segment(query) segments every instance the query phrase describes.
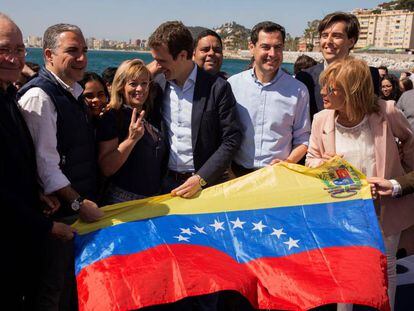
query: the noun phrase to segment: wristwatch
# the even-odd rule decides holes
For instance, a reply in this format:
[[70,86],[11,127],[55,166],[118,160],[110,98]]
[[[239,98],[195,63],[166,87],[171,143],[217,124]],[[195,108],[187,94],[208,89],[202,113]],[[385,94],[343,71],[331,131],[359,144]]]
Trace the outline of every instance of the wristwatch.
[[72,201],[70,206],[73,211],[79,211],[79,209],[80,209],[82,205],[84,200],[86,200],[83,197],[79,196],[78,198]]
[[207,183],[200,175],[196,174],[196,175],[199,179],[199,183],[201,187],[203,187],[207,185]]

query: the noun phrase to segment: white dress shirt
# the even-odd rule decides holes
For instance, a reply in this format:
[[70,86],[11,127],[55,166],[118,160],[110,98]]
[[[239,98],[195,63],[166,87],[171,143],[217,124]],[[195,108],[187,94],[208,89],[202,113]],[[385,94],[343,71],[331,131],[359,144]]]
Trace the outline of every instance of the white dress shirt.
[[[40,88],[35,87],[28,90],[19,100],[20,109],[30,131],[34,144],[39,177],[45,194],[50,194],[71,184],[59,167],[60,157],[57,148],[57,111],[50,97]],[[73,88],[64,83],[61,79],[51,72],[63,88],[69,91],[76,99],[82,94],[83,90],[81,86],[77,83],[74,84]]]
[[170,143],[170,150],[168,168],[171,170],[179,172],[193,172],[194,168],[192,144],[192,137],[191,124],[193,100],[194,93],[197,74],[197,67],[194,63],[194,68],[185,82],[182,88],[177,85],[172,81],[168,81],[165,91],[163,102],[162,114],[168,130],[168,135]]

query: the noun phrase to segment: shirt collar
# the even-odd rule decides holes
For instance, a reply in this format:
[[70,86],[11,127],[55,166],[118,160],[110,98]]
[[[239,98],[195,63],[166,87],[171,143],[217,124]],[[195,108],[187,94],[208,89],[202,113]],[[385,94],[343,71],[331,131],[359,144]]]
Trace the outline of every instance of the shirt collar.
[[250,69],[250,76],[253,78],[254,82],[262,86],[266,86],[274,84],[283,74],[283,70],[279,67],[277,72],[275,76],[271,81],[264,83],[263,83],[258,80],[253,67],[253,68]]
[[71,93],[76,99],[83,93],[83,89],[76,81],[72,87],[68,85],[62,80],[54,73],[51,71],[49,71],[55,78],[60,85],[67,91]]
[[[193,85],[195,84],[197,76],[197,68],[198,68],[196,64],[194,62],[193,64],[194,66],[190,74],[187,78],[183,86],[183,91],[187,89]],[[173,81],[167,81],[170,83],[175,87],[178,87],[176,83]]]

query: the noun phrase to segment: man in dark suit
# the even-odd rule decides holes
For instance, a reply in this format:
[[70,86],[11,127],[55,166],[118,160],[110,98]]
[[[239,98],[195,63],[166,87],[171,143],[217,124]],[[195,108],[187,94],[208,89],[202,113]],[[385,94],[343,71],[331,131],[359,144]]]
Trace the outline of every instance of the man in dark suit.
[[168,167],[168,173],[164,182],[163,191],[187,198],[196,194],[202,187],[216,184],[226,180],[225,174],[234,154],[239,147],[241,139],[240,129],[236,116],[235,106],[236,102],[229,84],[219,76],[212,76],[199,67],[192,61],[193,51],[193,41],[190,31],[180,22],[166,22],[159,26],[149,38],[149,44],[152,55],[163,73],[155,79],[164,91],[162,113],[167,128],[170,145],[170,153]]
[[[310,97],[310,113],[312,120],[314,114],[323,109],[323,101],[320,92],[319,76],[324,69],[330,64],[336,60],[341,59],[349,55],[350,51],[354,46],[358,39],[360,26],[357,17],[352,14],[341,12],[336,12],[326,15],[318,26],[318,30],[320,38],[320,48],[325,62],[316,65],[298,73],[295,78],[307,85]],[[374,91],[378,96],[380,83],[378,68],[370,67],[371,74],[374,85]]]
[[2,209],[4,223],[2,227],[2,247],[4,251],[2,280],[6,285],[3,290],[3,302],[10,310],[20,310],[32,307],[37,279],[39,247],[49,234],[61,239],[67,240],[72,238],[74,230],[62,223],[54,222],[43,215],[39,195],[41,189],[38,183],[38,178],[35,155],[33,145],[29,131],[21,115],[16,102],[16,91],[12,83],[17,80],[24,65],[26,52],[23,42],[21,31],[13,21],[4,14],[0,13],[0,139],[2,143],[2,151],[0,155],[0,205]]

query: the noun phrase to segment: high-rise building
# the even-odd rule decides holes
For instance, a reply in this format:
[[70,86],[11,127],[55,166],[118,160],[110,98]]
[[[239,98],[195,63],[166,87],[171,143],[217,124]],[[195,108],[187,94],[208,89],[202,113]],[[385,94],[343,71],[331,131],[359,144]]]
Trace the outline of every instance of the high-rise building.
[[403,10],[383,10],[377,9],[373,10],[357,9],[351,12],[356,15],[360,23],[360,36],[355,48],[362,48],[371,47],[385,49],[414,49],[414,12],[411,12]]

